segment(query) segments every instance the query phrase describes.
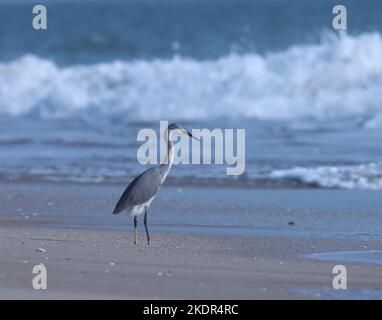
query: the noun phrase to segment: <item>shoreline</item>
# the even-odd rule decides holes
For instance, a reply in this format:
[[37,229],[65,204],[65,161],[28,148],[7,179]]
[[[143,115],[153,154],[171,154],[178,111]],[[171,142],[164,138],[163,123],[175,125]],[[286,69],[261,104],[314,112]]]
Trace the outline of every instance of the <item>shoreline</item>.
[[[188,187],[180,188],[165,185],[160,190],[149,210],[149,229],[154,232],[187,233],[193,234],[239,236],[258,236],[336,239],[382,240],[382,199],[378,193],[364,190],[282,189],[271,190],[267,189],[203,188]],[[7,184],[1,183],[0,188],[0,225],[18,225],[103,230],[132,231],[132,219],[128,214],[111,215],[112,208],[124,190],[125,185],[97,185],[34,183],[15,183]],[[139,217],[139,227],[142,227],[142,217]]]

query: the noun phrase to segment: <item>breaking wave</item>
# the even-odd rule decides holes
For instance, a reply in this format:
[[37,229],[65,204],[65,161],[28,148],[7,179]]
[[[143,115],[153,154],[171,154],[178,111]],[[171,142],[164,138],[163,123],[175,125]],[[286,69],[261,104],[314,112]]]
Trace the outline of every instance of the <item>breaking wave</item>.
[[382,190],[382,163],[369,163],[365,164],[344,166],[324,166],[311,168],[297,167],[291,169],[279,170],[275,170],[269,176],[274,179],[294,179],[306,184],[314,184],[319,187],[326,188],[360,189],[375,190]]
[[122,115],[127,119],[154,120],[178,117],[186,120],[219,117],[252,118],[268,120],[333,120],[352,117],[361,117],[369,128],[382,125],[382,39],[380,33],[366,33],[358,36],[327,36],[319,44],[295,45],[284,51],[263,55],[255,54],[232,54],[215,60],[203,61],[182,57],[176,57],[166,60],[115,61],[90,65],[59,66],[50,60],[31,55],[26,55],[16,60],[0,63],[0,114],[15,116],[34,115],[49,118],[72,117],[80,114],[92,117]]

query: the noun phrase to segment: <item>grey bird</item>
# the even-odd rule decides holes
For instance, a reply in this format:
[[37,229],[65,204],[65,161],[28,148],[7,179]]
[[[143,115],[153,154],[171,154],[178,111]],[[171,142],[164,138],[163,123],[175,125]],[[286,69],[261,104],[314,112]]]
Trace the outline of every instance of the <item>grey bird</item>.
[[150,238],[147,225],[147,220],[148,210],[152,201],[155,197],[161,186],[164,182],[172,166],[174,155],[172,136],[173,133],[178,132],[185,134],[199,141],[199,139],[195,137],[187,130],[174,123],[170,123],[165,132],[165,138],[167,141],[167,153],[165,161],[158,166],[152,167],[148,169],[135,178],[126,188],[113,210],[113,214],[119,214],[120,212],[125,211],[134,217],[134,244],[137,244],[137,216],[144,213],[144,223],[148,245],[150,242]]

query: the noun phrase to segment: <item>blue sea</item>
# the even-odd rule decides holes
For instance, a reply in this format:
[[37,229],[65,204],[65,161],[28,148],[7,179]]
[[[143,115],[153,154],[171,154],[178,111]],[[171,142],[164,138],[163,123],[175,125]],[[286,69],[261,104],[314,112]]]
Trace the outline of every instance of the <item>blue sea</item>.
[[246,188],[330,188],[382,190],[382,2],[377,0],[340,1],[348,10],[348,30],[341,32],[332,29],[332,8],[339,1],[325,0],[204,0],[42,1],[48,11],[48,29],[37,31],[32,28],[32,9],[34,1],[0,1],[0,182],[17,181],[100,183],[124,183],[146,168],[138,164],[136,154],[139,143],[135,137],[141,128],[159,129],[159,120],[175,121],[187,128],[246,128],[246,172],[240,176],[226,176],[226,165],[177,165],[170,174],[168,183],[179,185],[236,186]]

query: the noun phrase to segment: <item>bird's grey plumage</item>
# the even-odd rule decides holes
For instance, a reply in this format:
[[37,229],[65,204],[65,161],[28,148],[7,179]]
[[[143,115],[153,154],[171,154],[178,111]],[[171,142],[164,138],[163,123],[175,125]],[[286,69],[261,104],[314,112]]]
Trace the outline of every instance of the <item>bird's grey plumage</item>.
[[143,204],[150,200],[159,191],[162,181],[162,177],[160,167],[152,167],[145,171],[134,179],[128,186],[123,193],[121,197],[114,208],[113,214],[117,214],[121,212],[127,208]]

